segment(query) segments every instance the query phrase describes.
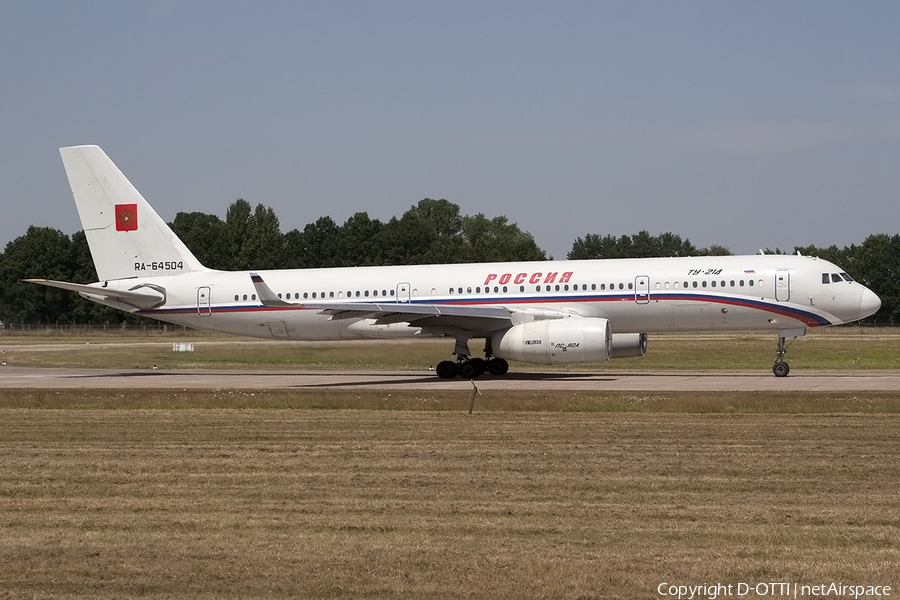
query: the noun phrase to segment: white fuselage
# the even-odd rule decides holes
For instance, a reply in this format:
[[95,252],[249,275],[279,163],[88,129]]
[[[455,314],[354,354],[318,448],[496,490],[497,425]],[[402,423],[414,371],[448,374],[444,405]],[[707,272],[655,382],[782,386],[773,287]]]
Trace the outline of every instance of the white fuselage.
[[[403,323],[379,325],[364,319],[332,319],[319,309],[304,307],[303,303],[363,302],[504,307],[519,319],[547,318],[541,312],[608,319],[614,333],[649,333],[686,331],[785,330],[836,325],[866,317],[877,310],[881,302],[869,289],[843,275],[841,269],[830,262],[810,257],[787,255],[735,256],[463,264],[259,271],[271,290],[295,306],[267,307],[258,299],[249,272],[198,271],[172,276],[139,277],[107,282],[109,286],[128,291],[146,283],[165,290],[165,304],[138,314],[198,329],[256,337],[298,340],[328,340],[413,336],[421,330]],[[128,308],[111,301],[107,303],[118,308]]]

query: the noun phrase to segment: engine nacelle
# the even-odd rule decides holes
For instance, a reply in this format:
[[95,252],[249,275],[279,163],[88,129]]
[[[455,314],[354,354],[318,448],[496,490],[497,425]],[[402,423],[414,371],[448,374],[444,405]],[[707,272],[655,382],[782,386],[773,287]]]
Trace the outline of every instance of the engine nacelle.
[[610,358],[619,358],[638,357],[642,356],[646,353],[648,344],[648,337],[646,333],[639,333],[637,334],[613,334],[612,339],[612,348],[610,354]]
[[562,364],[600,362],[608,360],[611,355],[612,337],[609,320],[601,318],[564,318],[566,319],[545,320],[523,323],[493,334],[491,344],[494,356],[515,361],[543,364]]

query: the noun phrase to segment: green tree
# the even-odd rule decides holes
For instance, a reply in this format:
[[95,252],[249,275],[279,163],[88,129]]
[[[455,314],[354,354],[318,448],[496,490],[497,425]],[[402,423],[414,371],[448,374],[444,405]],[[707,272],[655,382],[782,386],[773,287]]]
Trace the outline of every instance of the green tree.
[[238,198],[227,210],[225,224],[225,241],[222,245],[230,259],[226,270],[273,269],[278,268],[285,261],[283,236],[280,231],[279,221],[272,208],[258,204],[254,211],[249,202]]
[[731,253],[726,247],[714,245],[707,249],[698,249],[687,239],[682,239],[679,235],[669,232],[654,236],[643,230],[631,236],[623,235],[618,238],[611,235],[590,234],[577,238],[567,256],[570,260],[587,259],[671,257],[709,255],[726,255]]
[[482,213],[472,216],[465,216],[462,220],[462,228],[464,240],[464,262],[540,261],[547,260],[547,255],[536,243],[532,235],[523,231],[514,223],[510,223],[504,215],[489,219]]
[[315,223],[307,224],[302,232],[294,229],[284,235],[284,268],[323,268],[344,266],[339,244],[340,228],[331,217],[325,216],[318,219]]
[[236,258],[235,269],[239,270],[256,269],[274,269],[281,268],[284,260],[284,241],[280,228],[279,221],[272,208],[258,203],[250,220],[246,238],[241,246]]
[[384,259],[382,235],[384,224],[377,219],[371,219],[366,212],[357,212],[341,226],[338,241],[338,246],[343,266],[370,266],[387,264]]
[[223,270],[228,269],[233,261],[226,225],[218,216],[199,212],[179,212],[170,226],[176,234],[203,265],[209,268]]
[[444,199],[437,200],[426,198],[406,211],[399,219],[393,218],[386,224],[382,234],[384,257],[386,264],[429,264],[462,262],[464,258],[461,254],[463,243],[462,219],[459,206]]
[[876,321],[888,321],[895,322],[900,320],[900,235],[875,234],[868,237],[859,247],[851,246],[850,252],[854,257],[850,262],[853,270],[847,272],[878,294],[882,301],[882,307],[875,317]]
[[67,317],[74,300],[72,294],[61,290],[23,283],[21,279],[40,278],[70,281],[74,270],[71,238],[57,229],[30,226],[25,234],[8,243],[0,261],[0,288],[2,292],[0,299],[0,319],[10,322],[31,322],[52,323]]

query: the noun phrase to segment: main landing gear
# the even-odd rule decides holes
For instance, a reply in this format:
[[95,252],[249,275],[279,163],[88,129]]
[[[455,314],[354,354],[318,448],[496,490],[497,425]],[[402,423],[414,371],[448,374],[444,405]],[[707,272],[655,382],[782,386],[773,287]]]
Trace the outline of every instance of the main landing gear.
[[440,379],[453,379],[458,375],[464,379],[474,379],[487,372],[494,376],[501,376],[506,374],[510,368],[507,361],[501,358],[493,357],[490,346],[490,338],[487,339],[485,347],[485,358],[470,358],[468,354],[467,339],[459,338],[456,343],[456,347],[454,353],[457,357],[455,361],[448,360],[440,362],[434,370]]
[[503,359],[497,358],[484,359],[480,358],[471,358],[464,356],[460,356],[457,361],[443,361],[438,364],[435,370],[439,378],[446,379],[453,379],[458,375],[464,379],[474,379],[487,372],[495,376],[500,376],[506,374],[509,369],[509,365],[507,361]]

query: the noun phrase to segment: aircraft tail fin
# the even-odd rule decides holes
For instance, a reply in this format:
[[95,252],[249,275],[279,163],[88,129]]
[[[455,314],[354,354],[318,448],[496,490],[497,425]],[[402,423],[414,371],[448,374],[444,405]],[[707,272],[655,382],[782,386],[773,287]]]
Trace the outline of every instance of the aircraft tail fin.
[[130,278],[176,275],[185,272],[207,270],[159,216],[103,151],[99,146],[73,146],[59,149],[100,281]]

